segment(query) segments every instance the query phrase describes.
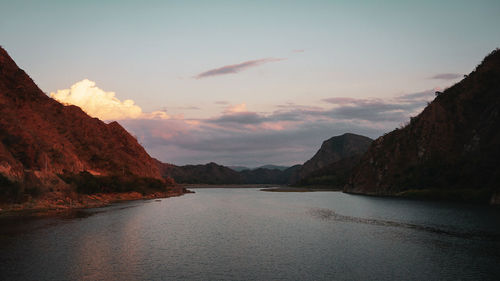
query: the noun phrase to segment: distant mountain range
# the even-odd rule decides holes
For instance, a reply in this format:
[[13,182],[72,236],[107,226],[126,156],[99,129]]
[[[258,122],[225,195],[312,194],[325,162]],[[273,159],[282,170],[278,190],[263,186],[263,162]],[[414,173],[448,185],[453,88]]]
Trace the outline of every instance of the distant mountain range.
[[192,165],[178,166],[171,164],[158,162],[163,176],[173,178],[176,182],[181,183],[200,184],[198,183],[209,184],[288,184],[292,173],[296,170],[295,166],[284,170],[263,168],[247,169],[242,169],[241,171],[237,171],[231,168],[214,163],[210,163],[202,165]]
[[242,183],[240,173],[229,168],[215,163],[210,163],[202,165],[192,165],[178,166],[166,163],[157,162],[164,177],[171,177],[178,183],[186,183],[197,184],[201,183],[206,184],[238,184]]
[[[347,177],[345,170],[349,170],[360,157],[368,148],[372,141],[371,139],[358,135],[348,133],[343,135],[334,137],[324,142],[319,151],[309,160],[303,165],[297,165],[290,167],[271,165],[267,165],[251,169],[243,167],[227,167],[213,163],[202,165],[192,165],[178,166],[171,164],[164,164],[160,163],[163,175],[173,178],[176,182],[185,183],[226,184],[284,184],[307,185],[319,185],[340,188],[346,183]],[[334,173],[336,178],[334,181],[331,175],[325,175],[333,169],[337,170],[336,168],[340,169]],[[344,159],[342,165],[330,166]],[[341,176],[340,171],[343,171]]]
[[277,170],[283,171],[291,167],[289,166],[284,166],[274,165],[268,164],[270,165],[265,165],[254,168],[251,168],[243,166],[229,166],[227,167],[235,171],[240,172],[246,170],[266,169],[272,170],[276,169]]
[[240,172],[245,170],[249,170],[253,169],[248,167],[242,166],[229,166],[227,167],[235,171]]

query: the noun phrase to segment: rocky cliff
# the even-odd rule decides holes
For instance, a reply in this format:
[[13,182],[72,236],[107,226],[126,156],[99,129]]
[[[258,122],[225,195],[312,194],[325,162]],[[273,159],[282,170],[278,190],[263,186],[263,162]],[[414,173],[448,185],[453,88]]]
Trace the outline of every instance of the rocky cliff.
[[[344,169],[338,165],[331,169],[326,168],[341,160],[350,158],[361,155],[368,150],[369,147],[373,140],[367,137],[350,133],[347,133],[342,135],[333,137],[323,142],[320,149],[317,152],[312,158],[304,163],[292,180],[293,182],[307,184],[309,180],[305,180],[313,176],[327,176],[333,173],[335,169],[340,168]],[[343,161],[347,164],[352,162],[347,162]]]
[[344,191],[357,193],[390,195],[404,192],[429,195],[436,194],[440,197],[454,196],[461,197],[456,199],[487,201],[493,192],[499,188],[500,183],[500,52],[498,49],[487,56],[479,66],[461,81],[442,92],[437,92],[436,98],[417,116],[412,118],[404,128],[393,131],[375,140],[368,151],[363,157],[360,164],[354,171]]
[[57,175],[63,174],[70,175],[85,171],[94,176],[131,176],[158,179],[162,179],[159,168],[156,163],[127,131],[116,122],[107,124],[96,118],[90,117],[77,106],[64,105],[50,98],[42,92],[27,74],[17,66],[4,49],[0,48],[0,173],[1,181],[20,188],[37,188],[39,193],[58,188],[64,188],[65,184]]

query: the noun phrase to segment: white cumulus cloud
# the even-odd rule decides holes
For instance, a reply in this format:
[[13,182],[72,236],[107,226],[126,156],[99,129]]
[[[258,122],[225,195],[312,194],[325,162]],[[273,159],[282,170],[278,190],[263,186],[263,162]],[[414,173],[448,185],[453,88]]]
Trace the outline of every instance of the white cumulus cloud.
[[114,92],[107,92],[97,87],[95,82],[85,79],[71,86],[70,89],[57,90],[57,92],[51,92],[49,96],[62,103],[75,105],[78,106],[88,114],[103,120],[112,120],[135,119],[141,118],[144,119],[168,119],[169,117],[165,112],[157,111],[150,113],[143,113],[141,108],[129,99],[121,101],[116,97]]

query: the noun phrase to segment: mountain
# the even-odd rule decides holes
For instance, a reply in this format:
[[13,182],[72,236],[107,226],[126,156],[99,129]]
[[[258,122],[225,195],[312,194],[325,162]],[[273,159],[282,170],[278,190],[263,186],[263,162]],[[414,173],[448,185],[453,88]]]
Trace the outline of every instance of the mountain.
[[300,165],[295,166],[288,168],[285,170],[261,168],[249,169],[244,169],[240,171],[234,170],[234,167],[228,167],[212,163],[201,165],[192,165],[178,166],[158,161],[157,163],[161,170],[161,174],[165,177],[169,177],[179,183],[200,184],[282,184],[286,184],[290,183],[290,179]]
[[393,131],[375,140],[361,160],[361,164],[357,167],[345,188],[345,192],[382,195],[399,195],[484,202],[495,196],[491,195],[499,190],[500,182],[500,51],[497,49],[487,56],[479,66],[461,81],[442,92],[436,92],[437,96],[418,116],[411,118],[409,124],[402,128]]
[[347,133],[342,135],[333,137],[323,142],[320,149],[317,152],[312,158],[304,163],[295,176],[293,181],[299,183],[306,183],[305,179],[309,177],[314,173],[319,175],[320,171],[326,172],[329,171],[328,166],[343,159],[361,155],[368,150],[369,147],[373,140],[367,137],[350,133]]
[[278,170],[283,171],[291,167],[287,166],[282,166],[269,164],[267,165],[260,166],[256,168],[251,168],[243,166],[227,166],[231,169],[238,172],[241,172],[245,170],[249,170],[264,169],[273,170],[277,169]]
[[227,167],[214,163],[210,163],[203,165],[193,165],[177,166],[172,164],[162,163],[158,161],[162,176],[173,178],[177,183],[206,184],[238,184],[243,183],[239,172],[233,170]]
[[248,170],[252,169],[244,166],[229,166],[227,167],[235,171],[240,172],[246,170]]
[[260,169],[258,168],[262,169],[277,170],[284,171],[289,168],[291,167],[287,166],[283,166],[268,164],[269,165],[265,165],[255,168],[256,169]]
[[[110,186],[116,186],[118,182],[123,183],[120,187],[126,186],[125,181],[138,185],[138,179],[147,178],[150,183],[164,183],[158,167],[154,159],[149,156],[141,145],[117,122],[107,124],[96,118],[90,117],[77,106],[61,104],[43,93],[26,73],[18,67],[5,50],[0,47],[0,181],[0,200],[15,196],[34,195],[65,190],[69,192],[80,183],[86,188],[85,180],[93,180],[92,190],[85,190],[89,192],[102,191],[115,191]],[[116,177],[104,188],[100,180],[105,177]]]
[[337,161],[329,164],[319,169],[313,171],[304,177],[299,179],[295,185],[304,186],[326,187],[331,188],[342,189],[348,182],[352,172],[353,168],[357,166],[361,160],[363,154],[357,154],[350,157],[344,158]]
[[[289,184],[291,179],[293,175],[297,172],[301,165],[297,165],[290,167],[283,170],[275,168],[271,169],[269,168],[258,168],[250,170],[245,170],[240,172],[240,174],[244,183],[253,184]],[[265,166],[277,167],[279,166],[267,165]]]

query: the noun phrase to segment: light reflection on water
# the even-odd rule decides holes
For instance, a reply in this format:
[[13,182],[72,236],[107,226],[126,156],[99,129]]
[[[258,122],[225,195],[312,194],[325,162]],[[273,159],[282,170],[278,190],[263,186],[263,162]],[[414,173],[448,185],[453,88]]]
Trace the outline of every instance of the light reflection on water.
[[335,192],[293,193],[277,193],[261,192],[256,189],[196,189],[197,193],[175,198],[124,203],[105,208],[86,210],[62,217],[0,221],[0,280],[294,280],[457,280],[494,280],[500,275],[500,213],[498,209],[466,205],[412,201],[349,195]]

